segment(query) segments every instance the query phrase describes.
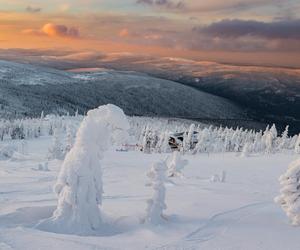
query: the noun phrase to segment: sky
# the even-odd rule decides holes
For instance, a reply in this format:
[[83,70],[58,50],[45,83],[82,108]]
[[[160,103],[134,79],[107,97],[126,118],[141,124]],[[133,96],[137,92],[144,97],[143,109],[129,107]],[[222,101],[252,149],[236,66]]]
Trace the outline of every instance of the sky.
[[294,0],[160,0],[27,0],[0,0],[0,48],[5,49],[13,48],[28,49],[46,49],[88,51],[94,51],[107,53],[114,52],[125,52],[173,57],[179,57],[197,60],[204,60],[242,64],[258,64],[275,65],[291,67],[300,67],[300,0]]

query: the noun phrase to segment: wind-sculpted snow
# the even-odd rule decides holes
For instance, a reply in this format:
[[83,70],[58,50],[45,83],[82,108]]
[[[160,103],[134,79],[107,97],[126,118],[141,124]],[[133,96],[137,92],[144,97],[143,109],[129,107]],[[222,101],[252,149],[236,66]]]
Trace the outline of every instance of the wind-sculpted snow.
[[74,113],[78,108],[80,113],[83,113],[90,109],[104,104],[111,103],[119,106],[129,115],[141,115],[175,117],[205,117],[217,119],[246,119],[245,110],[228,100],[195,89],[172,81],[164,80],[133,72],[111,71],[92,72],[88,73],[69,72],[34,66],[1,61],[0,66],[0,97],[0,113],[3,116],[17,115],[22,116],[38,116],[43,110],[46,113],[65,113],[69,112]]

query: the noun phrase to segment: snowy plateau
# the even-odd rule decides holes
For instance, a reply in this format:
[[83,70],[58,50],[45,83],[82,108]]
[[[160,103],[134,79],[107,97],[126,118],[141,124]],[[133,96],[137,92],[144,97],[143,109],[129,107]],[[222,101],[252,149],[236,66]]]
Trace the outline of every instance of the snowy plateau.
[[[255,132],[250,130],[215,127],[200,123],[191,124],[188,120],[133,117],[125,117],[118,109],[106,107],[90,112],[85,118],[79,115],[73,116],[44,116],[42,113],[41,118],[16,120],[1,120],[0,125],[0,250],[42,250],[46,249],[65,250],[115,249],[126,250],[156,249],[163,250],[255,250],[298,250],[300,243],[300,227],[291,225],[289,218],[281,207],[273,201],[281,192],[284,205],[288,195],[287,191],[297,192],[297,188],[292,190],[279,186],[291,180],[299,181],[297,164],[291,165],[290,171],[279,180],[280,176],[286,172],[290,164],[300,156],[300,136],[289,137],[287,131],[279,134],[274,126],[261,132]],[[182,143],[177,145],[180,152],[171,150],[169,146],[169,135],[186,130]],[[120,136],[127,129],[129,136]]]

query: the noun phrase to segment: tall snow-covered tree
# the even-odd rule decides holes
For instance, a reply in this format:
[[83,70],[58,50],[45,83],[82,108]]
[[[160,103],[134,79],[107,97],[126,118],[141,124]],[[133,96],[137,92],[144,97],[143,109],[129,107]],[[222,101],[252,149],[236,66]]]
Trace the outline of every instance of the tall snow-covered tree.
[[300,225],[300,159],[295,161],[290,164],[286,173],[282,175],[279,179],[281,187],[280,191],[280,195],[275,198],[275,202],[281,205],[282,208],[286,213],[288,217],[293,225]]
[[64,233],[84,235],[91,234],[101,228],[102,222],[101,212],[98,206],[102,204],[102,195],[103,191],[102,182],[102,178],[101,161],[103,157],[103,152],[107,150],[112,143],[121,143],[127,136],[126,132],[129,128],[129,124],[123,111],[115,105],[108,104],[88,112],[81,124],[76,137],[75,143],[70,152],[67,154],[62,166],[56,183],[54,189],[58,197],[58,205],[52,217],[40,223],[37,228],[49,231]]

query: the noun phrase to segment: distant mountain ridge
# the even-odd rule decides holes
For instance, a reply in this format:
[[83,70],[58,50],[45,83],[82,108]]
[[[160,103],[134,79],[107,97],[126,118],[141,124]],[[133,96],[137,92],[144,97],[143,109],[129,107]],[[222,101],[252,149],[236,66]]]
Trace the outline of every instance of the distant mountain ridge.
[[232,102],[223,98],[197,90],[191,87],[172,81],[160,79],[143,74],[128,72],[105,70],[93,72],[69,72],[50,68],[4,61],[0,61],[0,113],[2,117],[17,116],[37,116],[43,111],[46,113],[60,113],[75,112],[76,108],[82,113],[90,109],[103,104],[113,103],[121,107],[129,115],[135,115],[181,117],[202,117],[218,119],[246,119],[248,118],[245,110]]
[[[258,66],[237,66],[212,62],[198,61],[167,57],[163,58],[145,55],[136,55],[128,53],[115,53],[107,54],[92,52],[86,52],[78,53],[74,52],[42,51],[14,51],[16,52],[8,51],[5,55],[0,55],[0,58],[7,58],[21,62],[25,62],[35,65],[60,70],[59,75],[67,73],[62,70],[82,71],[76,73],[87,74],[83,71],[88,71],[92,74],[99,72],[115,70],[115,73],[126,71],[130,71],[132,75],[138,75],[152,77],[156,79],[169,80],[190,87],[203,93],[204,92],[227,99],[232,104],[242,110],[246,117],[246,119],[250,119],[264,123],[275,123],[283,127],[289,123],[294,133],[300,132],[300,69],[277,68]],[[193,117],[203,115],[203,112],[158,112],[153,110],[148,114],[157,115],[180,115],[184,114]],[[24,57],[20,57],[20,53],[25,55]],[[215,118],[219,118],[218,114]]]

